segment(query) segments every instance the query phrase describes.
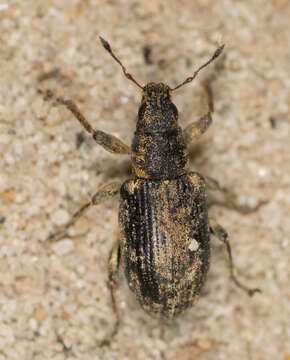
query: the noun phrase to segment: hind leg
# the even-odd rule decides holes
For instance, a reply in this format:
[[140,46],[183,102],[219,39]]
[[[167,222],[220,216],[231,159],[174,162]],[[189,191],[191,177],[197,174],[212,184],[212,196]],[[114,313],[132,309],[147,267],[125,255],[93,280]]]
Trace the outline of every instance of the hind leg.
[[120,244],[118,239],[114,244],[110,254],[108,264],[108,268],[109,286],[111,294],[111,297],[115,321],[113,329],[109,337],[101,342],[101,346],[109,346],[118,332],[118,330],[120,323],[120,319],[119,300],[117,290],[119,274],[120,254]]
[[211,233],[215,235],[220,241],[222,241],[226,248],[227,253],[229,262],[231,278],[238,287],[244,291],[250,296],[254,295],[257,292],[261,292],[261,290],[257,288],[250,288],[241,283],[238,279],[236,275],[236,269],[234,265],[231,248],[230,243],[228,239],[228,235],[225,229],[217,223],[214,219],[210,219],[209,221],[210,229]]

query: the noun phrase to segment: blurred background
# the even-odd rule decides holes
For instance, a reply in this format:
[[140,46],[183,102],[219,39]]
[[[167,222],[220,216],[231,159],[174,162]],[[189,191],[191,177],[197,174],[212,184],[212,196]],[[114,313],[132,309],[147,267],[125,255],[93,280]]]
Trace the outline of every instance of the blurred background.
[[[165,360],[220,359],[251,360],[290,359],[289,221],[290,199],[289,109],[290,103],[290,65],[289,35],[290,3],[286,0],[239,0],[119,1],[87,0],[82,1],[0,0],[0,9],[0,258],[0,360],[89,359],[161,359]],[[223,186],[235,193],[239,202],[253,206],[264,199],[268,202],[256,212],[245,215],[221,207],[211,207],[210,212],[229,232],[234,257],[240,278],[250,286],[262,288],[263,292],[250,299],[230,282],[224,247],[212,238],[212,261],[208,279],[198,304],[168,326],[151,318],[140,309],[122,276],[119,289],[122,313],[122,326],[110,347],[100,348],[100,342],[111,332],[113,316],[107,281],[107,258],[118,232],[118,199],[114,199],[89,211],[71,230],[70,236],[55,244],[46,242],[48,235],[67,221],[72,213],[88,200],[99,187],[112,181],[123,181],[131,176],[130,157],[110,154],[94,143],[77,121],[66,109],[44,101],[37,89],[51,89],[58,95],[73,99],[94,127],[117,136],[129,145],[133,136],[138,108],[141,98],[140,89],[125,78],[119,66],[102,47],[98,38],[99,34],[109,41],[117,56],[141,85],[153,81],[166,83],[173,87],[189,76],[210,57],[219,45],[226,44],[222,61],[203,70],[196,80],[175,92],[173,100],[179,109],[181,126],[185,126],[208,111],[201,81],[211,76],[215,104],[214,123],[202,139],[191,146],[191,168],[216,179]]]

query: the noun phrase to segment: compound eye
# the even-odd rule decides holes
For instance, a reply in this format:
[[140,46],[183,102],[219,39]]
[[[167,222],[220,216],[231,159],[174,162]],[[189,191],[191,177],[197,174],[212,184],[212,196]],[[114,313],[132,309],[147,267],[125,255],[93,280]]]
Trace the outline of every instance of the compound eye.
[[138,119],[142,119],[144,115],[146,106],[146,105],[145,101],[144,104],[143,102],[139,108],[138,115]]
[[178,111],[176,106],[172,103],[171,106],[171,108],[173,112],[175,119],[179,118],[178,117]]

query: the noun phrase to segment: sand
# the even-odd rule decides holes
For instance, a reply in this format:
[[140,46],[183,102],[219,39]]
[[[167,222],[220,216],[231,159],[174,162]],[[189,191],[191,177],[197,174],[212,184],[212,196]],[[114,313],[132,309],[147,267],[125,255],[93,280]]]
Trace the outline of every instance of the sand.
[[[290,77],[290,3],[286,0],[252,1],[208,0],[152,1],[111,1],[1,0],[0,5],[0,150],[0,360],[92,359],[243,360],[290,360],[290,254],[289,250],[290,168],[289,135]],[[37,89],[51,89],[57,94],[74,100],[94,127],[117,136],[129,145],[133,136],[141,90],[125,78],[120,68],[103,49],[97,35],[105,37],[128,69],[142,85],[150,81],[169,83],[173,88],[210,57],[219,44],[226,43],[225,57],[212,85],[215,102],[214,122],[210,129],[197,143],[191,146],[191,169],[215,178],[223,186],[237,194],[239,203],[254,206],[260,201],[268,202],[257,211],[246,216],[230,209],[215,206],[210,209],[210,215],[218,220],[229,232],[234,257],[240,278],[250,286],[260,286],[263,292],[250,298],[231,282],[224,248],[218,240],[212,238],[212,260],[209,276],[198,304],[167,326],[147,315],[140,308],[121,275],[119,289],[122,323],[118,334],[109,347],[100,348],[99,344],[112,330],[113,315],[107,281],[107,258],[118,233],[118,199],[113,199],[89,211],[60,243],[50,244],[46,238],[61,225],[104,184],[130,178],[130,157],[109,154],[95,143],[66,109],[44,101]],[[179,111],[183,128],[207,111],[201,84],[204,78],[214,73],[215,66],[210,66],[192,83],[175,92],[174,99]]]

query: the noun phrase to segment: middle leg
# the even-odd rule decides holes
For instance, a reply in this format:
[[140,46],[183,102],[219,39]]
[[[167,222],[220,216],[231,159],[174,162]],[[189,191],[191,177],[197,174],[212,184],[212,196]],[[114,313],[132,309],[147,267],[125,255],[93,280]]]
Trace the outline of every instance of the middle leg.
[[64,225],[64,227],[51,235],[48,238],[49,241],[57,241],[63,238],[67,235],[68,228],[72,226],[80,217],[86,213],[91,206],[100,204],[106,200],[111,198],[115,196],[119,193],[121,185],[121,183],[112,183],[103,187],[95,193],[90,201],[84,205],[76,212],[74,214],[71,219],[68,223]]
[[239,204],[237,200],[237,195],[229,190],[223,187],[214,179],[210,177],[206,176],[204,177],[207,189],[214,191],[218,191],[222,194],[223,198],[222,200],[210,198],[207,202],[207,206],[210,207],[216,205],[231,209],[232,209],[243,214],[247,214],[255,212],[262,206],[268,202],[266,200],[262,200],[258,202],[256,206],[243,205]]

